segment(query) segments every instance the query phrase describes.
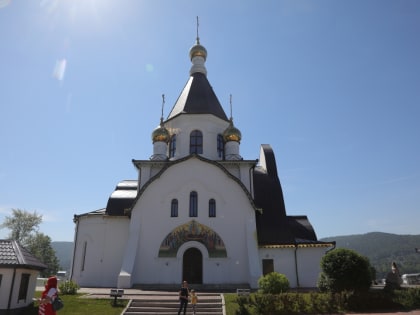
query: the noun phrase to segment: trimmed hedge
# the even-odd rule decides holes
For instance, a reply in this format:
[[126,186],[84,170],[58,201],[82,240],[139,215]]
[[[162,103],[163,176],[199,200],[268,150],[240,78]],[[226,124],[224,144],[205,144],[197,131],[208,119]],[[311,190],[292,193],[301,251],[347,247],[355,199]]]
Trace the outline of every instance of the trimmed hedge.
[[238,308],[235,312],[236,315],[258,315],[313,314],[323,314],[342,313],[354,311],[369,311],[378,310],[382,311],[391,310],[410,310],[420,308],[420,288],[410,289],[398,290],[391,293],[381,290],[372,290],[365,292],[350,292],[346,291],[334,293],[330,292],[292,293],[269,294],[257,293],[252,294],[248,297],[237,297]]

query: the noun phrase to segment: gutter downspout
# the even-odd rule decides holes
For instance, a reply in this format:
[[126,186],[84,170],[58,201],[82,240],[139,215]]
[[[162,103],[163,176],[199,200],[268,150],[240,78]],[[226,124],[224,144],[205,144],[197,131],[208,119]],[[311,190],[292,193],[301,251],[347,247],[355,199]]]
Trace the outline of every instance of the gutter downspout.
[[334,241],[332,242],[333,246],[333,247],[327,250],[326,253],[327,253],[335,249],[336,247],[336,241]]
[[298,269],[297,254],[298,244],[295,244],[294,256],[295,260],[295,269],[297,285],[298,289],[300,287],[299,274]]
[[74,242],[73,254],[71,270],[70,277],[70,281],[74,280],[73,279],[74,265],[76,253],[77,244],[78,232],[79,219],[75,214],[74,218],[74,222],[76,223],[75,233]]
[[7,314],[9,314],[10,313],[11,301],[13,293],[15,280],[16,274],[16,268],[14,268],[13,271],[12,283],[11,287],[8,301]]

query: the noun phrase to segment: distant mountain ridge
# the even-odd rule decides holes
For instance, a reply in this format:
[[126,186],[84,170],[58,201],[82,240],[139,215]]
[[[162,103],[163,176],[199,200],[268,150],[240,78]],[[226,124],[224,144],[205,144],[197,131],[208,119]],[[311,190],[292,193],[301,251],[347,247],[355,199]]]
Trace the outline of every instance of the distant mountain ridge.
[[401,274],[408,273],[420,273],[420,254],[415,251],[415,248],[420,248],[420,235],[401,235],[379,232],[373,232],[365,234],[329,237],[321,239],[321,241],[336,241],[336,247],[351,249],[368,258],[371,264],[375,268],[378,279],[383,278],[390,271],[391,263],[395,260],[400,270]]
[[[368,258],[372,266],[376,269],[377,275],[377,279],[384,278],[386,274],[390,269],[391,264],[394,260],[399,267],[401,274],[408,273],[420,273],[420,253],[415,253],[415,248],[420,248],[420,235],[401,235],[379,232],[370,232],[372,233],[354,235],[330,237],[319,239],[322,241],[336,241],[336,247],[351,249]],[[52,248],[56,251],[56,255],[60,262],[60,268],[69,272],[71,267],[73,246],[73,242],[52,242]]]
[[51,244],[52,248],[56,251],[56,256],[59,260],[60,268],[60,270],[64,270],[68,272],[69,273],[70,271],[72,258],[73,246],[73,242],[65,242],[61,241],[59,242],[51,242]]

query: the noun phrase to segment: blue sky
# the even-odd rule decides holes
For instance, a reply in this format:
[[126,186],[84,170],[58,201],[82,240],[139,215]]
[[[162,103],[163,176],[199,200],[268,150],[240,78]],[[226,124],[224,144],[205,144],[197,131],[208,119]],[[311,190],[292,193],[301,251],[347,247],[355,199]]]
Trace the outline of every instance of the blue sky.
[[[73,241],[74,232],[73,215],[104,208],[118,181],[137,178],[131,159],[148,159],[152,154],[151,132],[159,123],[163,92],[166,98],[164,117],[168,114],[188,79],[191,63],[187,55],[196,38],[196,15],[200,18],[199,36],[208,53],[207,63],[208,78],[225,110],[229,116],[229,95],[232,94],[234,122],[242,132],[241,155],[246,159],[258,159],[261,144],[269,143],[274,149],[288,215],[308,215],[319,238],[379,231],[400,234],[420,234],[420,36],[420,1],[379,0],[323,1],[275,0],[271,1],[103,0],[0,0],[0,222],[16,208],[44,215],[40,230],[56,241]],[[0,238],[5,238],[9,231],[2,228]]]

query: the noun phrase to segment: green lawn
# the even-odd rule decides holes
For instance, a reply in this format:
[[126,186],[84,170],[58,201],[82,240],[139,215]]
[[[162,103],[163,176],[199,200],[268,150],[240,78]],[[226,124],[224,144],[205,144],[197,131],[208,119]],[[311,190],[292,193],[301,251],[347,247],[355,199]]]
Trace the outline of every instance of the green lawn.
[[[60,296],[64,303],[65,307],[56,313],[59,315],[87,315],[85,314],[94,315],[120,315],[126,306],[128,300],[119,300],[117,306],[113,306],[113,299],[99,299],[83,298],[81,293],[77,295],[60,295]],[[24,315],[38,315],[38,308],[36,304],[27,311]],[[35,297],[39,297],[42,292],[36,292]]]

